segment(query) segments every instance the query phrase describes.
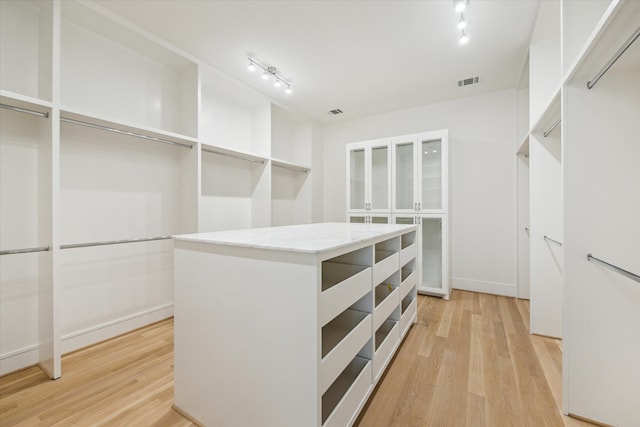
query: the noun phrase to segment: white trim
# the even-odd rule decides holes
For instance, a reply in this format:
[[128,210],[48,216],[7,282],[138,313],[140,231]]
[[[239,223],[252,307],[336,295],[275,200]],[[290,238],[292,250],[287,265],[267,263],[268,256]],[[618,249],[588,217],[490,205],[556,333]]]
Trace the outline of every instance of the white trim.
[[453,288],[455,289],[499,295],[511,297],[517,297],[517,286],[514,284],[494,282],[463,278],[453,278]]
[[63,354],[112,338],[150,324],[173,316],[173,303],[169,303],[116,319],[81,330],[61,336]]
[[0,355],[0,376],[3,376],[12,372],[20,370],[24,368],[38,364],[39,360],[39,346],[35,344],[33,345],[9,352]]

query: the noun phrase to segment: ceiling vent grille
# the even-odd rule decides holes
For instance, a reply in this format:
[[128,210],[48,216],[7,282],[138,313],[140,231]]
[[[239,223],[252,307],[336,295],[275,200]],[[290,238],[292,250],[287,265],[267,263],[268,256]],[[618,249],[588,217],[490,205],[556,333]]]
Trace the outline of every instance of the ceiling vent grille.
[[474,77],[473,77],[462,79],[463,80],[458,80],[458,87],[461,87],[471,85],[478,84],[479,82],[480,77],[478,76]]
[[328,112],[329,115],[336,115],[341,114],[344,112],[340,109],[333,109]]

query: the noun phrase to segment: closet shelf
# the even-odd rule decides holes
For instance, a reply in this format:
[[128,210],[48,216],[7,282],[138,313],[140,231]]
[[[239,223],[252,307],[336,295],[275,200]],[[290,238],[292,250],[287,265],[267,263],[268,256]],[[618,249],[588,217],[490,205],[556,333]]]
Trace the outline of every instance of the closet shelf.
[[560,119],[561,111],[561,85],[559,85],[554,92],[554,93],[543,112],[533,123],[530,129],[530,134],[535,132],[538,133],[542,133],[546,132]]
[[131,136],[153,140],[170,144],[174,144],[190,148],[199,141],[195,138],[146,126],[139,126],[106,117],[89,114],[67,107],[62,107],[60,112],[61,120],[67,119],[75,121],[81,122],[85,125],[111,129],[117,132]]
[[307,166],[295,164],[274,158],[271,158],[271,162],[272,166],[278,167],[291,170],[296,172],[305,173],[310,172],[311,168]]
[[518,155],[525,155],[525,157],[528,157],[529,151],[529,134],[527,134],[519,144],[518,149],[516,153]]
[[4,90],[0,90],[0,103],[23,109],[34,110],[38,112],[47,113],[51,111],[52,107],[52,103],[48,101]]
[[222,147],[221,146],[204,143],[202,143],[202,151],[207,152],[213,154],[220,155],[247,161],[252,162],[263,164],[267,162],[268,158],[262,156],[241,151]]

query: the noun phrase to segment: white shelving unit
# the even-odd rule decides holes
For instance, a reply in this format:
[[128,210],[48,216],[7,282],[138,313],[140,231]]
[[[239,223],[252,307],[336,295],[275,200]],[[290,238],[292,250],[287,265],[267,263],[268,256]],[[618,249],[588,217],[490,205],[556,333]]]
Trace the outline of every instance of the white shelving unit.
[[[177,236],[175,243],[176,288],[175,351],[175,404],[182,411],[205,425],[349,426],[353,424],[399,345],[416,318],[416,226],[333,223],[248,230],[231,234],[222,232]],[[202,324],[210,325],[204,333],[192,333]],[[233,279],[234,287],[224,283]],[[248,404],[253,410],[243,410]]]
[[[17,293],[1,295],[0,375],[37,363],[54,379],[61,375],[61,354],[173,315],[171,282],[173,277],[168,236],[181,233],[311,222],[312,127],[309,121],[273,104],[268,98],[216,71],[213,67],[150,34],[91,1],[14,1],[0,3],[0,100],[3,117],[0,138],[2,177],[17,170],[29,176],[20,187],[13,184],[14,178],[1,180],[0,251],[43,245],[50,251],[2,256],[0,278],[4,290],[8,285]],[[29,232],[14,235],[29,224]]]
[[[604,0],[591,2],[555,1],[542,2],[529,55],[529,135],[519,134],[519,206],[529,206],[530,217],[519,213],[519,228],[530,222],[531,328],[534,333],[563,337],[563,409],[565,413],[606,425],[634,426],[640,423],[636,397],[640,394],[640,378],[636,363],[640,356],[640,288],[635,277],[588,258],[588,254],[636,274],[640,271],[640,240],[638,191],[631,183],[640,182],[636,159],[640,156],[639,126],[637,116],[640,93],[637,76],[640,72],[640,44],[637,40],[640,2],[621,0]],[[520,265],[526,267],[524,257],[519,255]],[[523,188],[520,182],[529,182],[528,188]]]
[[418,292],[449,298],[450,288],[449,262],[450,256],[449,243],[448,204],[448,131],[442,130],[398,137],[347,144],[346,152],[347,162],[347,221],[351,223],[374,223],[417,224],[419,228],[416,243],[419,248],[417,256],[420,261],[416,267]]

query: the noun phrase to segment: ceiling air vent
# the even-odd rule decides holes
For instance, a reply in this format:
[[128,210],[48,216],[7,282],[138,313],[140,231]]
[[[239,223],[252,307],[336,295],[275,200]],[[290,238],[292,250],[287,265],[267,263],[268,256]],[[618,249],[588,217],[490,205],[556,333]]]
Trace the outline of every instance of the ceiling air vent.
[[329,115],[336,115],[341,114],[344,112],[340,109],[333,109],[328,112]]
[[479,82],[479,76],[475,76],[477,77],[473,77],[462,79],[463,80],[458,80],[458,87],[468,86],[469,85],[478,84]]

